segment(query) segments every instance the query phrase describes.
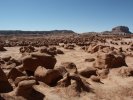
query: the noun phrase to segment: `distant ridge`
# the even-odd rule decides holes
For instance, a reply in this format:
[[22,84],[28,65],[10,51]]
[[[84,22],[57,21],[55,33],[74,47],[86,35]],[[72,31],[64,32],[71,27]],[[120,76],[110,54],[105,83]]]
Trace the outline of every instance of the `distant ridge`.
[[[59,30],[45,31],[29,31],[15,30],[0,30],[0,35],[49,35],[47,36],[54,35],[60,36],[69,35],[78,35],[78,34],[71,30]],[[131,34],[131,33],[128,27],[126,26],[118,26],[111,29],[113,30],[110,31],[96,32],[87,32],[79,34],[80,35],[98,35],[96,34],[100,35],[98,34],[105,35],[126,35]]]
[[74,31],[70,30],[59,30],[45,31],[28,31],[14,30],[0,30],[0,35],[72,35],[76,34]]

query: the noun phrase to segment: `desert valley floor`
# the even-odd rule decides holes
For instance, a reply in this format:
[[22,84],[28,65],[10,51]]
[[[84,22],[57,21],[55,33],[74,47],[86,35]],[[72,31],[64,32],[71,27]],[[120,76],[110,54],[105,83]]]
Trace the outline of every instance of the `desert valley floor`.
[[1,65],[0,74],[0,100],[133,100],[133,48],[133,42],[132,38],[124,38],[118,39],[116,36],[114,41],[112,38],[106,40],[106,42],[102,42],[102,40],[98,40],[96,42],[82,46],[78,44],[73,43],[54,45],[48,46],[50,47],[44,46],[37,47],[31,46],[13,46],[9,47],[5,46],[1,47],[0,55],[1,59],[0,61]]

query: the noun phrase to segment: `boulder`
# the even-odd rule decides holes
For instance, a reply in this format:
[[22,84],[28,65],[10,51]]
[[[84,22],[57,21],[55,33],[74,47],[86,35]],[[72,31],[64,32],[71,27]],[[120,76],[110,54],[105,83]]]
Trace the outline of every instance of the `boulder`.
[[121,76],[133,76],[133,68],[132,67],[128,67],[124,66],[120,68],[118,72]]
[[57,54],[56,49],[56,47],[49,47],[51,48],[46,47],[42,47],[42,49],[41,47],[39,51],[42,53],[45,53],[51,55],[51,56],[55,56]]
[[68,49],[74,49],[75,45],[71,44],[67,44],[63,46],[65,47],[63,48]]
[[20,49],[20,53],[28,53],[35,52],[35,48],[32,46],[22,46],[24,47],[20,47],[19,51]]
[[44,47],[46,46],[42,47],[39,49],[40,53],[48,53],[48,49],[47,48],[49,47]]
[[[89,83],[86,81],[80,78],[79,75],[75,74],[70,74],[69,77],[70,79],[75,81],[74,84],[70,85],[70,86],[74,87],[72,86],[74,85],[75,90],[80,93],[81,92],[83,91],[90,92],[90,90]],[[72,88],[71,87],[71,89],[72,89]]]
[[24,76],[26,75],[22,73],[22,72],[15,68],[12,68],[8,74],[8,76],[7,74],[8,79],[12,79],[14,81],[17,77]]
[[47,69],[53,69],[56,63],[56,58],[53,57],[47,54],[38,53],[34,53],[34,54],[29,55],[23,58],[22,61],[23,66],[24,70],[26,70],[34,72],[38,66],[42,66],[46,68]]
[[21,59],[18,59],[12,58],[7,62],[11,64],[13,63],[17,64],[15,65],[18,66],[22,64],[22,63]]
[[64,78],[59,81],[58,82],[58,86],[65,87],[69,86],[70,84],[71,86],[71,79],[69,77],[69,73],[67,73],[62,77]]
[[103,79],[108,77],[109,71],[109,69],[99,69],[101,70],[97,70],[96,73],[99,77]]
[[62,50],[58,49],[56,51],[57,54],[64,54],[64,52]]
[[70,75],[70,73],[66,73],[62,80],[61,79],[58,83],[59,86],[65,87],[69,90],[70,88],[70,93],[69,94],[73,96],[77,95],[75,96],[79,95],[80,97],[80,93],[81,93],[85,91],[86,92],[90,92],[91,88],[89,87],[89,83],[81,78],[80,77],[78,74],[71,73]]
[[2,44],[1,46],[0,44],[0,51],[7,51]]
[[100,78],[100,77],[93,75],[89,78],[94,82],[96,82],[101,83]]
[[84,77],[89,78],[93,75],[96,75],[96,68],[90,67],[88,67],[84,69],[80,71],[79,70],[79,74]]
[[114,54],[112,53],[99,53],[97,56],[96,61],[95,59],[94,67],[101,69],[104,68],[117,68],[123,66],[127,66],[127,65],[125,61],[125,55],[121,53]]
[[0,65],[5,64],[5,60],[4,62],[0,57]]
[[1,58],[3,59],[2,60],[6,62],[8,62],[11,58],[11,56],[5,56]]
[[4,93],[12,91],[13,89],[9,82],[8,81],[8,80],[5,74],[1,68],[0,69],[0,93]]
[[37,81],[41,81],[45,83],[50,86],[52,86],[56,85],[59,80],[63,78],[63,74],[62,71],[63,73],[63,69],[65,73],[65,69],[58,68],[56,69],[46,69],[43,67],[39,66],[36,70],[34,74],[34,76],[35,76]]
[[77,73],[78,71],[76,65],[72,62],[62,62],[61,65],[63,67],[70,73]]
[[55,51],[56,49],[56,47],[49,47],[50,52],[51,51]]
[[18,86],[15,91],[16,95],[15,93],[16,96],[21,96],[25,98],[27,100],[43,100],[45,96],[41,93],[37,91],[32,87],[35,85],[36,85],[36,81],[34,80],[23,80],[25,81],[21,81],[18,85]]
[[90,45],[87,51],[87,52],[91,53],[95,53],[98,52],[98,51],[108,47],[109,46],[99,45]]
[[17,77],[14,82],[15,86],[19,86],[18,85],[21,81],[28,80],[35,80],[35,77],[31,76],[30,77],[26,76],[19,76],[21,77]]
[[85,62],[91,62],[95,61],[95,58],[87,58],[86,57]]

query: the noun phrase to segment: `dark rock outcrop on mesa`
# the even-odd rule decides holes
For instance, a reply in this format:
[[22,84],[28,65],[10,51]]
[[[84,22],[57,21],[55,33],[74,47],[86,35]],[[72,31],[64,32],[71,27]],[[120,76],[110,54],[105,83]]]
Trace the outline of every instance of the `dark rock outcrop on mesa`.
[[129,35],[131,33],[128,27],[126,26],[117,26],[111,29],[113,30],[110,31],[96,32],[89,32],[83,33],[80,35],[87,36],[89,35],[90,37],[92,35],[93,36],[100,35],[98,34],[103,35]]
[[122,33],[132,33],[128,30],[130,29],[126,26],[118,26],[113,28],[112,29],[113,34],[114,33],[119,33],[117,32]]

